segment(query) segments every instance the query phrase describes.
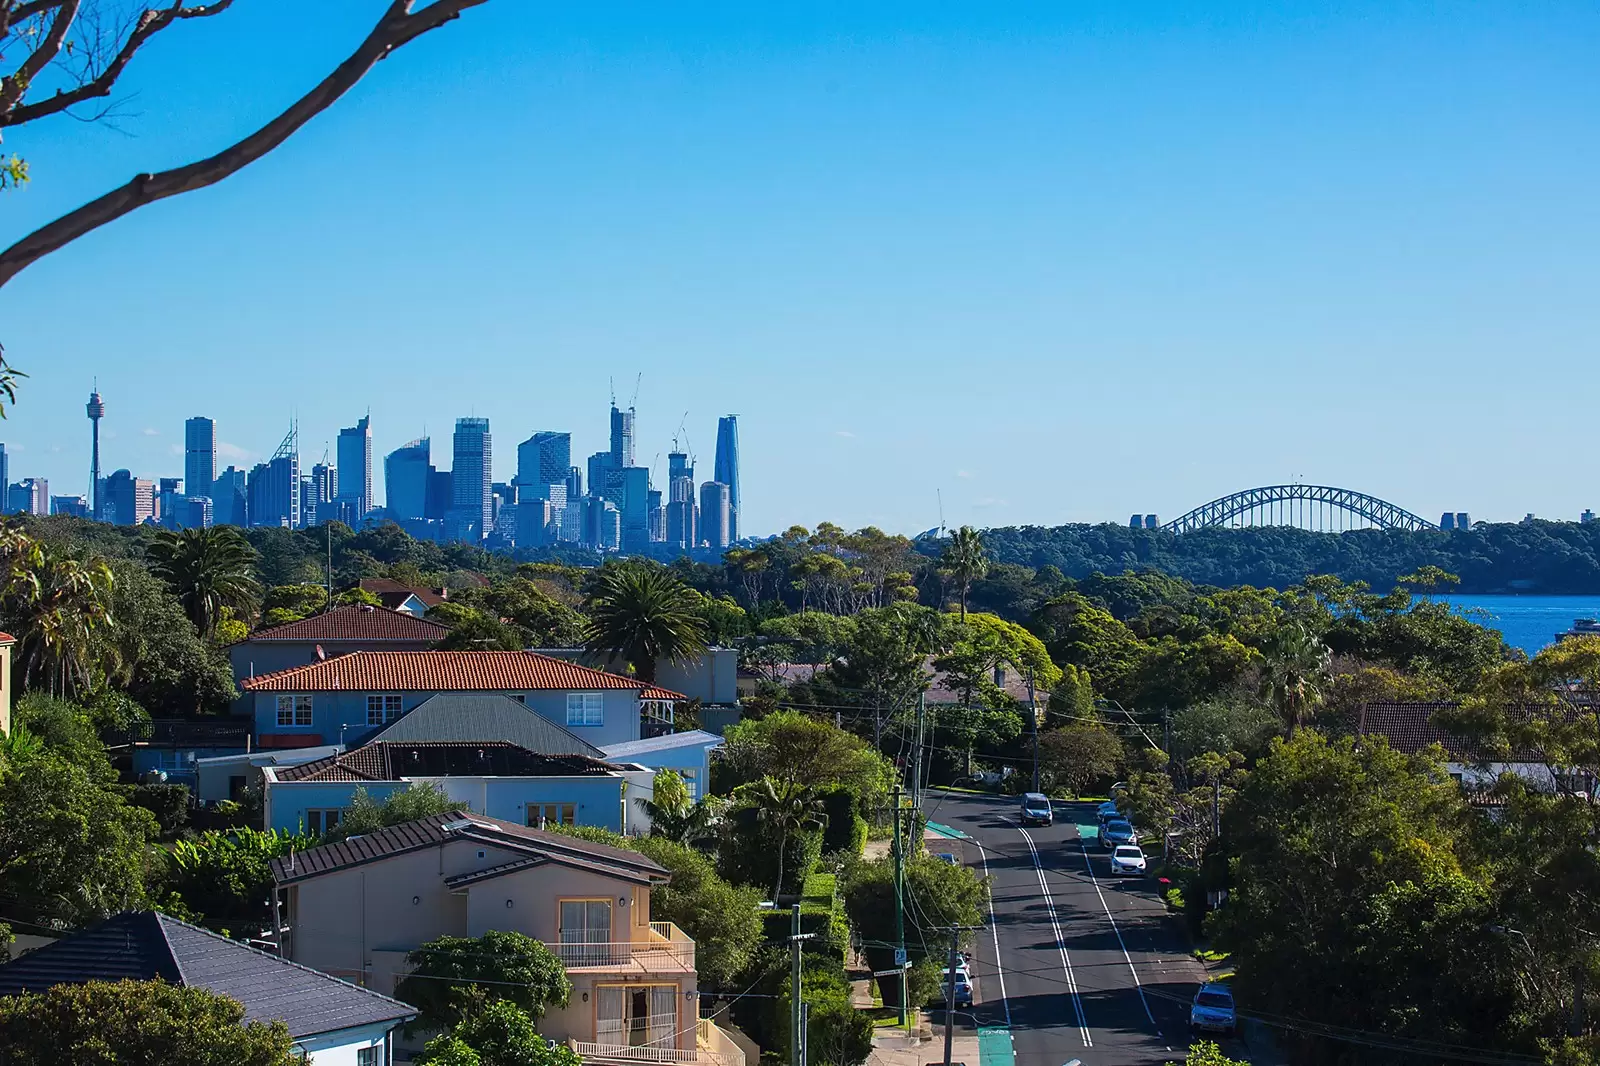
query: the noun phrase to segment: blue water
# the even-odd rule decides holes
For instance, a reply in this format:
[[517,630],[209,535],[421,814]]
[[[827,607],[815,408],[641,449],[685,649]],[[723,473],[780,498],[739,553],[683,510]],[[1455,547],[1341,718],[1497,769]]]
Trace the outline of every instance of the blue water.
[[1501,631],[1509,644],[1532,655],[1555,642],[1555,634],[1569,630],[1576,618],[1600,618],[1600,596],[1520,595],[1457,595],[1447,597],[1452,606],[1468,611],[1477,608],[1487,615],[1470,615],[1476,621]]

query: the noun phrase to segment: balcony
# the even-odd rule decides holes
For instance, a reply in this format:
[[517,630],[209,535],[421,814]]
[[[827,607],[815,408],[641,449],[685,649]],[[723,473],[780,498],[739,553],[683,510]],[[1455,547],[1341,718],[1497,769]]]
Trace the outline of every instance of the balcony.
[[647,934],[637,941],[625,942],[602,942],[564,941],[546,944],[570,971],[597,970],[643,974],[692,973],[695,969],[695,942],[672,922],[651,922]]
[[696,1029],[696,1048],[688,1049],[651,1045],[630,1045],[569,1040],[569,1045],[585,1062],[626,1064],[645,1063],[668,1064],[672,1066],[745,1066],[746,1058],[743,1051],[728,1034],[709,1019],[699,1019]]

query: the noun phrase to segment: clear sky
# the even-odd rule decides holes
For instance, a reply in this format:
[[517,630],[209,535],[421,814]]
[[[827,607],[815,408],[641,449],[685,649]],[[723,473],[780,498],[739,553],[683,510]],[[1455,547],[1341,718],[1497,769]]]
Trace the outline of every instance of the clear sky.
[[[397,53],[278,152],[221,185],[137,212],[33,266],[0,292],[0,341],[30,377],[6,425],[12,479],[43,474],[55,493],[86,490],[89,444],[83,404],[95,376],[106,399],[106,467],[179,476],[184,418],[215,416],[227,461],[258,462],[299,416],[304,467],[370,406],[377,457],[428,429],[443,467],[455,416],[491,418],[498,480],[514,474],[515,443],[537,428],[571,430],[575,459],[606,446],[609,376],[625,402],[639,374],[639,462],[666,452],[681,419],[709,477],[718,414],[740,414],[746,531],[824,520],[915,532],[945,520],[982,526],[1172,516],[1232,489],[1299,478],[1369,491],[1426,515],[1469,509],[1475,518],[1570,517],[1600,501],[1594,470],[1600,280],[1600,10],[1591,2],[1110,3],[560,4],[495,0]],[[380,0],[242,0],[225,16],[165,32],[130,68],[116,128],[59,120],[9,132],[4,146],[32,162],[32,186],[0,195],[0,240],[7,242],[132,175],[205,156],[266,119],[332,69],[386,5]]]

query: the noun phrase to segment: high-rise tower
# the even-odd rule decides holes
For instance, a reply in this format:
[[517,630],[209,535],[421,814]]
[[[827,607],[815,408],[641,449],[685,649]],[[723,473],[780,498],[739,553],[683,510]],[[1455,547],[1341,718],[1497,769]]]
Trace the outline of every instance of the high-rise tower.
[[634,466],[635,449],[634,445],[635,425],[635,409],[631,406],[626,410],[618,409],[613,402],[610,415],[610,446],[612,465],[617,469]]
[[100,465],[99,422],[105,412],[105,406],[96,387],[91,393],[86,408],[92,427],[91,482],[91,511],[93,519],[100,520],[102,516],[102,498],[100,482]]
[[217,477],[216,460],[216,431],[214,419],[196,416],[185,421],[185,467],[184,488],[188,497],[211,497],[213,484]]
[[484,538],[492,530],[492,441],[489,421],[486,417],[457,418],[453,440],[452,485],[453,506],[452,510],[456,525],[454,538],[463,540]]
[[728,517],[726,535],[729,543],[737,541],[741,534],[737,415],[728,415],[719,418],[714,468],[714,481],[727,486],[728,500]]
[[351,503],[357,522],[374,507],[372,469],[372,441],[369,415],[358,420],[355,426],[340,429],[337,442],[338,498]]

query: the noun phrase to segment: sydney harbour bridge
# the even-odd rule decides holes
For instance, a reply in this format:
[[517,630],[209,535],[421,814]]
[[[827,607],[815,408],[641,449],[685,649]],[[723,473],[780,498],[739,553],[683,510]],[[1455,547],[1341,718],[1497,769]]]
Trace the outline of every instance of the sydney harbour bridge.
[[1470,517],[1465,513],[1445,515],[1443,522],[1431,522],[1395,504],[1358,491],[1337,487],[1297,483],[1257,487],[1235,492],[1201,505],[1170,522],[1160,523],[1154,515],[1133,515],[1129,525],[1180,533],[1213,527],[1290,526],[1319,531],[1337,532],[1364,527],[1413,531],[1470,528]]

